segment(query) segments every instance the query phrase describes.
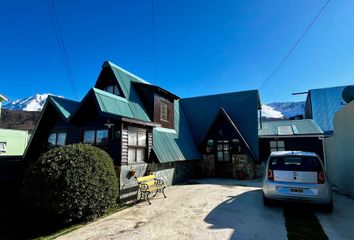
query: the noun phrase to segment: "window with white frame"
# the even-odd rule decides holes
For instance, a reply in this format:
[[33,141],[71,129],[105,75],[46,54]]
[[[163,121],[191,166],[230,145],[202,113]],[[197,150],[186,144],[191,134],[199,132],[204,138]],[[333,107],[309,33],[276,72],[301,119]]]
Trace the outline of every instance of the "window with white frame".
[[229,140],[218,140],[217,143],[217,159],[218,161],[222,161],[226,162],[230,161],[230,147]]
[[147,134],[146,130],[134,128],[129,128],[128,131],[128,161],[129,163],[133,163],[144,162],[146,157],[147,138]]
[[47,143],[47,148],[50,148],[60,146],[64,146],[66,142],[66,132],[53,132],[49,135]]
[[160,98],[160,120],[162,121],[169,122],[170,120],[169,121],[170,115],[170,108],[169,104],[170,105],[168,101],[163,98]]
[[275,141],[270,141],[270,150],[271,152],[280,151],[285,151],[285,144],[283,140],[273,140]]

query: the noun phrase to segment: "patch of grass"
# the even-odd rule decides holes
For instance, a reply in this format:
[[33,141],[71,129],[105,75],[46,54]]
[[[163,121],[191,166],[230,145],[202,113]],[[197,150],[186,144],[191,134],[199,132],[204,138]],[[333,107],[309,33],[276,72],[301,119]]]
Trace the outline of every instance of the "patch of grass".
[[328,239],[321,226],[316,216],[313,211],[310,207],[306,206],[298,205],[300,206],[284,206],[284,214],[287,232],[288,240],[317,240]]
[[83,224],[77,224],[73,225],[69,227],[62,229],[56,232],[55,233],[48,236],[42,236],[35,239],[37,240],[51,240],[56,238],[62,235],[66,234],[75,230],[85,225]]

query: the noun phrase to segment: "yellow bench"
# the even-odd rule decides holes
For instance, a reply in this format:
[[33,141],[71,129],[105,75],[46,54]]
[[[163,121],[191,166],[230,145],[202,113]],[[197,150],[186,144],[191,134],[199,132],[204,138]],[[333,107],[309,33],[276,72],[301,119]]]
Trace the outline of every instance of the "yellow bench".
[[139,186],[140,192],[140,200],[144,197],[148,202],[150,205],[151,203],[149,199],[149,195],[152,193],[155,193],[153,197],[155,197],[159,191],[160,192],[161,192],[165,198],[167,198],[164,192],[165,186],[166,188],[164,181],[161,179],[157,179],[154,173],[151,175],[145,176],[136,178]]

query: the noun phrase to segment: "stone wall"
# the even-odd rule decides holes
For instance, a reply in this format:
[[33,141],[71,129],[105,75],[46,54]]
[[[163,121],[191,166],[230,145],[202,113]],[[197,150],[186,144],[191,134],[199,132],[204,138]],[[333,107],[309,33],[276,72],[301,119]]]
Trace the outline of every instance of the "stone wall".
[[202,176],[209,177],[215,177],[215,166],[214,155],[212,154],[205,154],[207,155],[203,155],[203,159],[200,163],[200,167]]
[[254,162],[248,155],[244,154],[233,154],[232,157],[233,177],[237,179],[254,179],[255,177],[255,166]]
[[[238,179],[254,179],[256,176],[256,169],[255,164],[253,160],[249,155],[245,154],[233,154],[232,157],[231,161],[232,171],[232,177]],[[203,155],[203,159],[200,164],[201,172],[204,177],[214,177],[218,175],[217,174],[215,170],[215,159],[214,154],[205,154],[207,155]],[[263,175],[260,172],[259,175]],[[219,177],[224,177],[222,176],[218,176]],[[263,170],[258,170],[261,171]]]

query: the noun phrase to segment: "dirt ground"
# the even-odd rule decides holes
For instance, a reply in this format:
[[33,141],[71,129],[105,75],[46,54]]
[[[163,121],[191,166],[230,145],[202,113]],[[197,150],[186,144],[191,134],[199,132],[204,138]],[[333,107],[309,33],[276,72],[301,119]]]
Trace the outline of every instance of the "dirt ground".
[[173,239],[274,239],[276,233],[277,239],[286,239],[286,235],[282,207],[265,208],[262,203],[260,182],[238,182],[247,186],[235,186],[237,181],[229,179],[206,179],[198,182],[198,184],[172,186],[166,190],[167,200],[159,195],[154,198],[151,206],[146,202],[142,202],[132,207],[85,226],[64,236],[57,238],[60,239]]

